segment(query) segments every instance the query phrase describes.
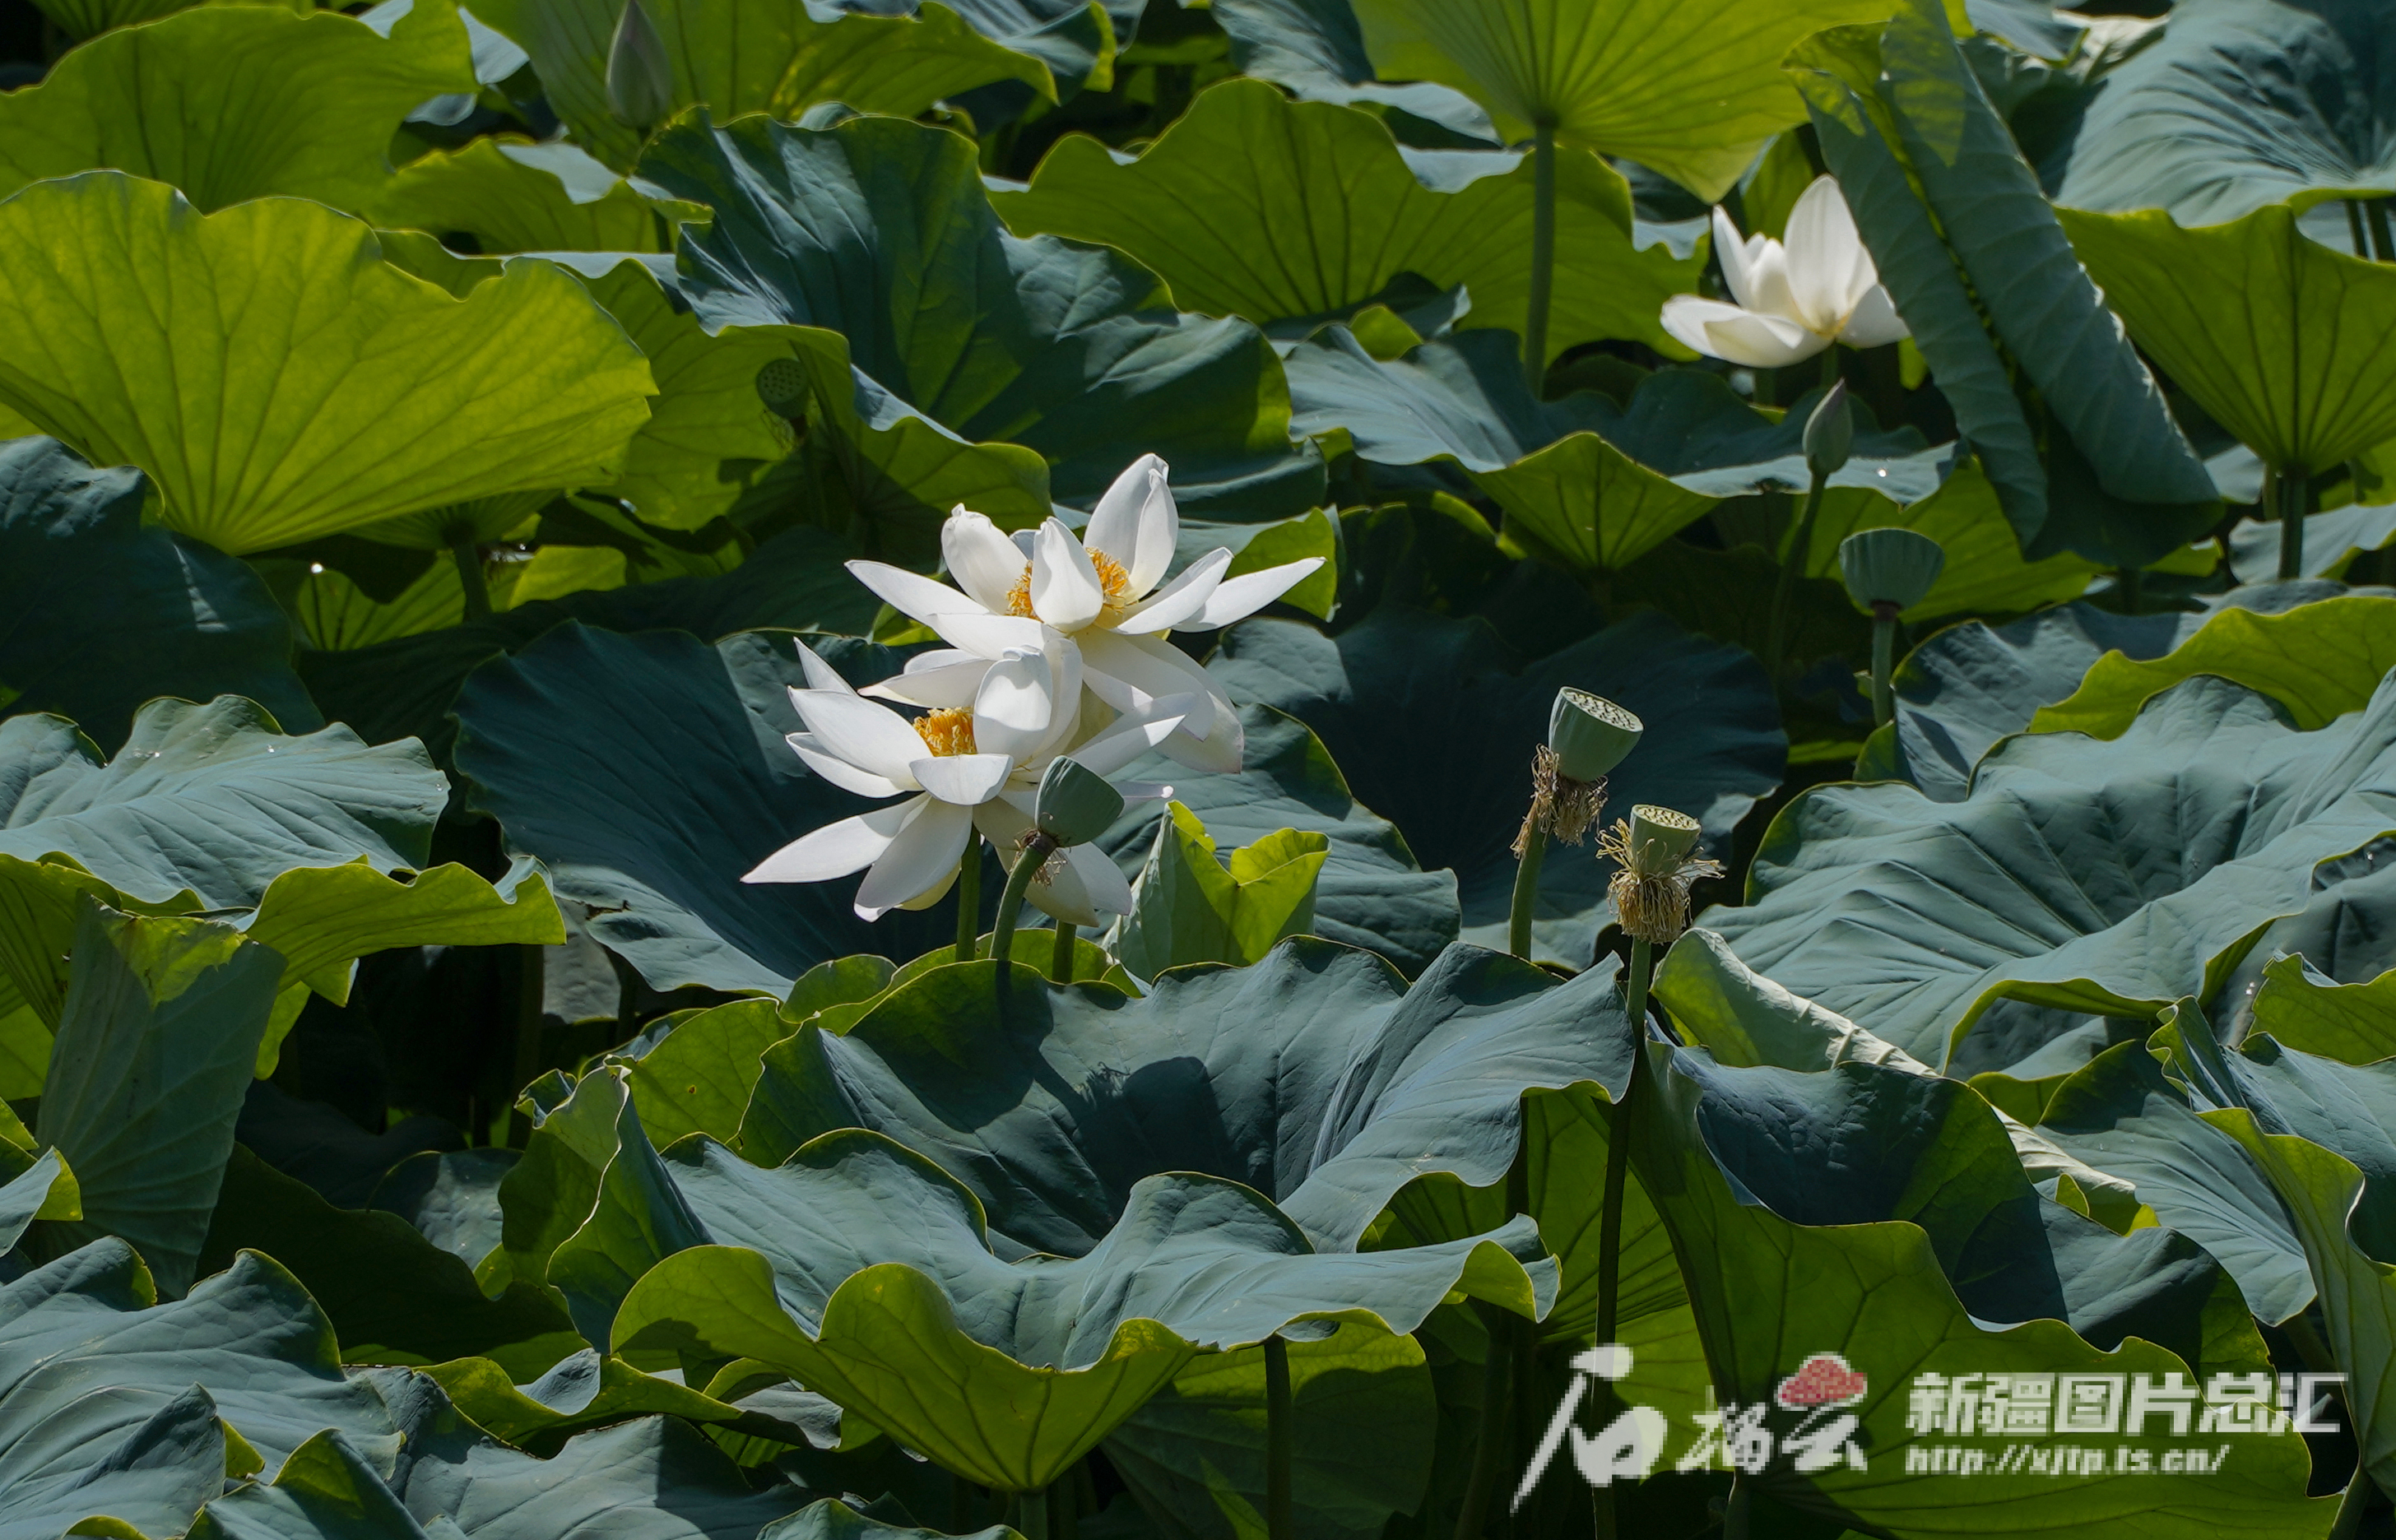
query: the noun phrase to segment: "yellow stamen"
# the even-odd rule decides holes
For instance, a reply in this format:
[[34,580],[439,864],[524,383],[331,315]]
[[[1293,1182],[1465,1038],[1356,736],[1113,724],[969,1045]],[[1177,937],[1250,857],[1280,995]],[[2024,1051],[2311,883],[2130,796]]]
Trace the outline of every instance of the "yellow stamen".
[[[1110,625],[1130,607],[1133,602],[1128,573],[1118,562],[1101,551],[1092,551],[1088,553],[1105,597],[1098,624]],[[1008,615],[1024,617],[1037,617],[1031,593],[1032,571],[1029,564],[1009,591],[1007,610]]]
[[946,708],[934,710],[913,723],[914,728],[936,758],[977,753],[971,710],[965,708]]

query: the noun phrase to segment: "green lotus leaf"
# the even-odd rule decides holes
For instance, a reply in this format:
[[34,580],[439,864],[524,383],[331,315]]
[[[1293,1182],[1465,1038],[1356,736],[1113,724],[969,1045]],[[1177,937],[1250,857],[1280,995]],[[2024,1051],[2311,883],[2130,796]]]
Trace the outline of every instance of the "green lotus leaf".
[[[997,999],[984,966],[937,968],[886,995],[838,1036],[809,1025],[768,1050],[738,1142],[751,1160],[773,1163],[839,1128],[867,1127],[910,1146],[971,1188],[995,1232],[1012,1244],[1081,1256],[1102,1243],[1138,1183],[1160,1172],[1192,1171],[1243,1183],[1272,1199],[1320,1250],[1353,1250],[1391,1196],[1419,1175],[1443,1171],[1477,1188],[1501,1182],[1521,1137],[1516,1105],[1526,1089],[1617,1081],[1627,1067],[1610,968],[1557,988],[1520,961],[1471,947],[1451,947],[1412,988],[1371,952],[1297,936],[1245,969],[1204,965],[1164,973],[1144,999],[1098,985],[1045,986]],[[1190,1086],[1210,1087],[1205,1105],[1191,1103]]]
[[446,0],[416,0],[386,32],[338,13],[255,5],[206,7],[111,33],[66,53],[37,86],[0,97],[0,197],[35,181],[105,166],[173,185],[204,213],[274,193],[309,198],[340,208],[360,208],[391,178],[390,141],[402,120],[428,97],[474,86],[467,33]]
[[[1695,1052],[1651,1049],[1657,1094],[1637,1120],[1633,1167],[1655,1198],[1681,1255],[1714,1385],[1724,1403],[1764,1404],[1775,1434],[1793,1433],[1798,1418],[1768,1408],[1777,1385],[1809,1356],[1834,1351],[1867,1380],[1854,1438],[1865,1460],[1799,1475],[1785,1453],[1756,1484],[1761,1494],[1833,1521],[1915,1536],[2028,1533],[2078,1537],[2179,1535],[2197,1523],[2217,1533],[2293,1537],[2322,1533],[2331,1503],[2303,1496],[2309,1461],[2294,1432],[2240,1439],[2240,1454],[2211,1475],[2099,1473],[2070,1480],[1997,1468],[1998,1444],[1984,1445],[1989,1467],[1968,1481],[1925,1480],[1907,1464],[1923,1436],[1909,1426],[1910,1390],[1919,1374],[2254,1372],[2270,1366],[2243,1307],[2218,1291],[2219,1270],[2186,1238],[2152,1228],[2120,1238],[2038,1196],[2003,1153],[2004,1136],[1984,1103],[1955,1082],[1855,1062],[1816,1074],[1718,1068]],[[2081,1435],[2006,1435],[2048,1459]],[[2151,1449],[2175,1448],[2156,1431],[2127,1441]]]
[[[840,102],[859,112],[912,119],[945,98],[1003,80],[1019,81],[1053,103],[1058,93],[1047,64],[984,36],[945,5],[924,6],[909,14],[849,14],[795,0],[658,0],[646,7],[668,46],[673,110],[703,105],[723,120],[753,113],[790,121],[816,102]],[[606,84],[608,50],[621,7],[602,0],[479,0],[477,14],[529,53],[546,95],[579,143],[608,165],[628,169],[643,152],[644,133],[611,108]]]
[[1933,494],[1903,505],[1884,498],[1826,497],[1812,538],[1807,574],[1819,578],[1836,577],[1840,542],[1859,529],[1908,527],[1937,542],[1946,558],[1938,578],[1923,599],[1899,613],[1909,626],[1945,617],[1976,613],[2003,615],[2029,611],[2080,597],[2099,567],[2067,551],[2027,561],[1980,463],[1974,458],[1959,464]]
[[0,1187],[0,1241],[12,1251],[30,1225],[37,1218],[73,1220],[82,1218],[79,1188],[61,1156],[54,1148],[34,1156],[25,1151],[12,1151],[7,1164],[22,1166]]
[[[2028,728],[2041,708],[2070,697],[2098,657],[2111,652],[2141,662],[2167,655],[2203,624],[2211,612],[2128,617],[2075,603],[1998,627],[1969,620],[1935,634],[1904,659],[1894,673],[1897,720],[1869,743],[1857,777],[1909,779],[1935,801],[1961,801],[1978,759],[1999,739]],[[2217,601],[2270,614],[2344,591],[2332,584],[2301,582],[2242,589]]]
[[[1330,1338],[1287,1345],[1293,1413],[1292,1497],[1308,1534],[1368,1539],[1381,1534],[1392,1515],[1416,1511],[1429,1484],[1438,1409],[1422,1347],[1414,1340],[1348,1321]],[[1261,1348],[1200,1358],[1115,1430],[1104,1446],[1109,1463],[1124,1477],[1159,1533],[1181,1540],[1231,1540],[1258,1524],[1266,1507],[1265,1372]]]
[[299,1181],[273,1169],[246,1148],[234,1148],[201,1255],[204,1271],[228,1266],[244,1248],[272,1255],[292,1271],[330,1321],[346,1362],[434,1364],[476,1355],[529,1382],[582,1346],[566,1313],[551,1294],[531,1283],[512,1281],[493,1298],[480,1291],[470,1265],[432,1242],[403,1218],[389,1213],[337,1208]]
[[[679,630],[710,641],[747,629],[772,626],[858,634],[872,624],[875,601],[840,564],[852,549],[822,530],[801,525],[765,540],[743,561],[710,577],[664,577],[609,591],[524,603],[482,621],[426,631],[342,652],[301,654],[299,669],[312,694],[338,718],[377,740],[417,737],[446,764],[456,730],[449,711],[466,677],[480,664],[522,648],[565,622],[577,621],[615,631]],[[643,550],[640,541],[595,520],[582,534]]]
[[1298,100],[1392,108],[1451,136],[1438,142],[1494,144],[1498,137],[1486,113],[1462,93],[1431,82],[1388,84],[1377,80],[1355,15],[1346,0],[1222,0],[1211,8],[1229,40],[1231,61],[1239,73],[1281,85]]
[[497,1188],[523,1153],[512,1148],[485,1147],[466,1149],[420,1151],[387,1167],[367,1194],[367,1207],[397,1215],[436,1246],[474,1268],[499,1243],[502,1220]]
[[2236,1281],[2250,1310],[2266,1321],[2280,1324],[2312,1302],[2315,1287],[2295,1226],[2268,1181],[2232,1139],[2201,1117],[2139,1042],[2128,1042],[2103,1052],[2057,1088],[2040,1117],[2038,1131],[2082,1160],[2135,1184],[2136,1200],[2153,1212],[2157,1222],[2201,1243]]
[[[702,1133],[733,1144],[760,1072],[765,1051],[792,1032],[795,1021],[814,1013],[802,1005],[787,1020],[772,1000],[747,1000],[718,1006],[679,1022],[656,1044],[633,1057],[629,1049],[615,1061],[624,1063],[640,1120],[652,1137],[671,1143],[689,1133]],[[840,959],[813,969],[793,987],[794,1001],[819,974],[851,963],[883,963],[881,976],[854,996],[859,1002],[878,994],[888,981],[887,962],[880,959]],[[839,1002],[818,994],[806,1003],[817,1009]]]
[[[615,1344],[633,1362],[687,1352],[753,1358],[783,1369],[959,1475],[1013,1492],[1043,1489],[1205,1348],[1252,1345],[1279,1333],[1317,1337],[1348,1317],[1410,1332],[1453,1290],[1535,1317],[1548,1304],[1549,1276],[1529,1223],[1468,1241],[1367,1255],[1313,1253],[1295,1225],[1252,1189],[1220,1178],[1177,1173],[1135,1184],[1121,1217],[1086,1256],[1005,1261],[992,1254],[974,1196],[936,1166],[879,1135],[851,1129],[817,1140],[771,1171],[752,1165],[703,1135],[681,1141],[663,1162],[688,1210],[713,1241],[668,1255],[635,1283],[615,1318]],[[1032,988],[1037,976],[1021,969],[1017,986]]]
[[73,967],[34,1132],[41,1144],[58,1148],[74,1168],[84,1214],[78,1221],[55,1221],[40,1243],[50,1255],[111,1233],[138,1245],[163,1290],[175,1296],[189,1290],[233,1138],[234,1126],[283,967],[278,953],[245,940],[237,929],[207,921],[126,916],[86,899],[73,935]]
[[55,440],[32,437],[0,444],[0,609],[12,618],[0,645],[0,711],[49,712],[68,718],[106,749],[123,743],[134,711],[159,695],[203,700],[233,693],[258,701],[286,727],[304,732],[321,725],[322,718],[290,668],[291,627],[262,585],[240,564],[200,543],[140,523],[145,481],[136,471],[93,469]]
[[169,1400],[100,1392],[72,1397],[25,1395],[0,1406],[0,1443],[8,1474],[0,1478],[0,1537],[9,1540],[48,1540],[113,1520],[139,1533],[170,1533],[184,1529],[203,1504],[224,1491],[228,1443],[213,1400],[195,1384]]
[[[407,1387],[416,1401],[438,1409],[415,1426],[402,1494],[410,1512],[446,1516],[469,1540],[568,1540],[595,1533],[626,1533],[650,1540],[751,1540],[769,1526],[804,1510],[812,1494],[783,1481],[756,1485],[702,1434],[674,1416],[648,1416],[581,1434],[544,1459],[498,1446],[449,1407],[438,1389],[420,1381]],[[866,1537],[888,1533],[867,1528]]]
[[[1163,312],[1156,277],[1115,252],[1008,233],[992,210],[969,141],[938,128],[861,117],[821,131],[752,117],[718,129],[694,124],[667,132],[642,159],[641,175],[669,192],[714,210],[705,232],[685,228],[678,283],[705,326],[829,328],[845,336],[846,359],[811,345],[816,419],[833,436],[837,474],[862,507],[878,499],[877,477],[925,478],[913,457],[992,462],[992,490],[1011,479],[1019,488],[1010,501],[971,503],[1004,522],[1045,518],[1050,501],[1086,505],[1143,450],[1169,460],[1184,516],[1215,517],[1214,508],[1236,509],[1243,521],[1298,512],[1321,503],[1321,460],[1289,444],[1289,397],[1271,347],[1252,323]],[[926,310],[919,296],[955,295],[954,300]],[[1045,485],[1024,450],[1046,463]]]
[[[93,1242],[0,1287],[7,1321],[0,1329],[0,1402],[9,1418],[61,1410],[99,1387],[136,1423],[199,1385],[215,1402],[214,1412],[273,1471],[308,1439],[327,1428],[339,1428],[379,1473],[392,1471],[403,1440],[392,1409],[374,1384],[344,1376],[331,1327],[307,1294],[280,1265],[256,1253],[243,1253],[225,1272],[202,1280],[184,1299],[160,1305],[150,1272],[127,1242],[113,1238]],[[220,1453],[215,1473],[221,1482],[228,1462]]]
[[250,1482],[206,1506],[189,1531],[190,1540],[422,1540],[425,1533],[400,1500],[338,1429],[329,1429],[310,1439],[287,1457],[272,1483]]
[[[853,1509],[836,1497],[817,1502],[761,1532],[760,1540],[950,1540],[950,1533],[885,1522]],[[1001,1523],[960,1536],[956,1540],[1018,1540],[1018,1532]]]
[[1786,71],[1805,102],[1822,155],[1839,184],[1880,275],[1953,414],[1960,431],[1969,439],[2017,539],[2027,545],[2043,534],[2050,514],[2047,471],[2037,440],[1963,274],[1915,185],[1892,111],[1879,92],[1883,71],[1879,27],[1856,25],[1821,32],[1790,50]]
[[[2339,578],[2357,555],[2382,550],[2396,540],[2396,504],[2348,504],[2305,518],[2304,551],[2300,578]],[[2282,532],[2279,523],[2242,517],[2230,529],[2231,570],[2241,582],[2261,583],[2277,577]]]
[[587,152],[563,140],[542,143],[504,136],[476,139],[453,151],[433,150],[393,173],[357,210],[383,228],[421,230],[443,237],[468,235],[480,252],[650,252],[671,250],[673,219],[697,217],[704,211],[643,194]]
[[2253,1000],[2253,1027],[2288,1048],[2363,1066],[2396,1055],[2396,969],[2361,984],[2339,984],[2317,973],[2301,954],[2274,956],[2262,970],[2260,985]]
[[[1294,102],[1264,81],[1231,80],[1207,89],[1133,162],[1120,165],[1097,139],[1071,135],[1048,151],[1025,191],[994,192],[992,203],[1017,234],[1046,232],[1115,247],[1165,280],[1178,309],[1245,317],[1269,326],[1346,316],[1408,273],[1442,288],[1465,285],[1472,305],[1465,325],[1523,333],[1528,305],[1532,166],[1514,153],[1423,154],[1403,149],[1369,113],[1322,102]],[[1658,245],[1636,250],[1628,185],[1599,156],[1575,149],[1559,159],[1557,305],[1549,330],[1552,352],[1596,339],[1636,339],[1677,352],[1657,322],[1665,299],[1696,288],[1697,266]]]
[[[114,28],[153,20],[200,5],[240,4],[250,0],[44,0],[38,8],[72,37],[88,39]],[[303,9],[300,0],[268,0],[294,12]]]
[[[1808,483],[1800,437],[1806,402],[1777,422],[1741,403],[1719,378],[1698,371],[1663,370],[1643,381],[1626,408],[1593,392],[1577,392],[1559,401],[1535,400],[1523,384],[1511,338],[1477,334],[1434,339],[1396,360],[1378,361],[1342,326],[1295,349],[1286,361],[1298,431],[1313,436],[1344,429],[1361,459],[1391,467],[1452,458],[1506,511],[1507,534],[1576,573],[1618,570],[1705,514],[1721,498]],[[1915,431],[1862,434],[1852,460],[1833,478],[1839,503],[1876,501],[1846,489],[1870,489],[1904,502],[1926,498],[1938,487],[1949,451],[1929,449]]]
[[2238,608],[2222,609],[2164,657],[2140,661],[2110,652],[2093,664],[2078,688],[2069,697],[2041,708],[2028,727],[2030,732],[2073,731],[2102,738],[2118,737],[2148,699],[2183,680],[2202,673],[2222,677],[2254,688],[2284,705],[2298,728],[2314,729],[2367,704],[2382,678],[2396,662],[2396,598],[2348,595],[2310,603],[2273,616]]
[[1825,788],[1804,794],[1775,822],[1750,871],[1747,907],[1711,909],[1701,922],[1727,936],[1742,961],[1941,1069],[1997,1069],[2069,1028],[2068,1012],[2145,1018],[2182,995],[2210,996],[2274,920],[2304,909],[2319,866],[2396,829],[2381,800],[2396,766],[2396,689],[2383,688],[2367,710],[2309,734],[2294,730],[2270,698],[2225,681],[2198,677],[2152,698],[2124,735],[2110,742],[2060,734],[2010,737],[1980,760],[1964,800],[1939,803],[1901,784]]
[[2205,411],[2270,466],[2300,474],[2348,459],[2396,435],[2396,375],[2367,339],[2396,321],[2396,273],[2301,236],[2291,209],[2271,206],[2228,224],[2184,230],[2161,209],[2125,215],[2058,210],[2076,249],[2136,340]]
[[2161,207],[2189,226],[2235,219],[2265,206],[2396,192],[2396,139],[2386,128],[2387,86],[2370,64],[2384,45],[2383,15],[2364,4],[2291,5],[2276,0],[2212,0],[2176,10],[2170,27],[2103,75],[2103,87],[2091,96],[2057,189],[2058,202],[2108,212]]
[[1327,836],[1285,829],[1221,857],[1201,821],[1182,803],[1171,802],[1158,823],[1149,860],[1133,884],[1135,906],[1110,933],[1111,950],[1135,976],[1151,979],[1165,968],[1206,962],[1243,965],[1258,962],[1283,937],[1311,932],[1316,883],[1330,849]]
[[655,391],[647,365],[619,328],[566,273],[528,262],[456,300],[383,263],[368,228],[305,199],[264,198],[198,217],[172,188],[112,172],[92,172],[28,188],[0,205],[0,323],[18,342],[0,365],[0,401],[97,462],[138,464],[156,484],[167,525],[238,555],[480,496],[611,480]]
[[[1756,663],[1743,651],[1687,635],[1660,616],[1645,612],[1536,659],[1523,657],[1483,621],[1444,617],[1385,603],[1333,637],[1294,621],[1253,620],[1229,634],[1213,669],[1236,701],[1265,703],[1308,723],[1348,773],[1357,794],[1395,821],[1412,853],[1427,866],[1455,869],[1468,940],[1502,945],[1516,863],[1509,848],[1527,803],[1532,749],[1542,740],[1556,688],[1583,687],[1626,707],[1647,725],[1643,744],[1609,778],[1609,802],[1621,810],[1643,801],[1682,809],[1701,819],[1709,844],[1718,843],[1781,775],[1786,741]],[[1604,867],[1559,849],[1542,867],[1533,937],[1539,955],[1583,966],[1610,911]]]
[[792,1442],[805,1442],[807,1431],[792,1424],[749,1412],[668,1378],[642,1374],[619,1361],[581,1347],[527,1383],[516,1385],[508,1367],[489,1358],[468,1358],[433,1366],[427,1371],[459,1409],[484,1429],[512,1444],[548,1454],[575,1433],[644,1415],[668,1415],[733,1432]]
[[1778,71],[1782,57],[1800,38],[1824,28],[1886,18],[1888,0],[1804,0],[1795,4],[1731,0],[1673,5],[1661,0],[1614,0],[1601,7],[1539,0],[1459,7],[1431,0],[1351,0],[1365,46],[1380,78],[1446,84],[1484,108],[1506,141],[1519,142],[1543,123],[1564,142],[1630,159],[1666,174],[1709,202],[1723,196],[1776,133],[1804,120],[1804,106]]

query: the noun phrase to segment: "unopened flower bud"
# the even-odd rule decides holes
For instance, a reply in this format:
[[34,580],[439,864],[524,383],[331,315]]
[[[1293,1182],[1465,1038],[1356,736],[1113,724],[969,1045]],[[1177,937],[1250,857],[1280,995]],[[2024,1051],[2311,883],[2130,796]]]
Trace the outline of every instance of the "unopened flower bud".
[[627,0],[612,39],[606,70],[606,92],[613,115],[644,135],[670,115],[675,107],[673,73],[665,42],[638,0]]
[[1676,810],[1641,803],[1633,807],[1628,839],[1631,869],[1639,873],[1670,871],[1694,848],[1701,831],[1698,821]]
[[1882,604],[1902,610],[1919,603],[1929,591],[1943,570],[1944,551],[1937,541],[1911,529],[1886,527],[1863,531],[1849,537],[1840,546],[1838,555],[1841,574],[1852,600],[1868,613]]
[[1843,469],[1850,457],[1854,434],[1853,417],[1844,380],[1836,381],[1807,419],[1803,435],[1803,445],[1809,470],[1817,476],[1827,477]]
[[1547,742],[1556,755],[1559,773],[1576,781],[1593,782],[1605,776],[1638,745],[1643,729],[1640,720],[1627,710],[1588,692],[1567,687],[1559,690],[1552,705]]
[[1105,779],[1071,758],[1060,757],[1050,763],[1034,796],[1034,823],[1040,832],[1062,846],[1087,843],[1105,831],[1123,814],[1125,798]]
[[755,376],[754,385],[761,401],[771,410],[784,417],[795,417],[803,405],[808,389],[808,380],[805,367],[793,358],[776,358],[762,365]]

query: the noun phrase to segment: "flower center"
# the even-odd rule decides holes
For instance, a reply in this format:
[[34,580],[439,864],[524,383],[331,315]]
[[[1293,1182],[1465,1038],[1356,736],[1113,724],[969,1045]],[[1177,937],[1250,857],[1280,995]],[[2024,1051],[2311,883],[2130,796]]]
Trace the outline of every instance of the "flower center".
[[[1102,610],[1096,624],[1111,624],[1130,607],[1132,601],[1128,573],[1118,562],[1101,551],[1090,551],[1088,554],[1100,583],[1104,598]],[[1028,564],[1023,573],[1009,591],[1007,614],[1022,617],[1037,617],[1031,594],[1032,570]]]
[[974,736],[972,713],[969,708],[945,708],[934,710],[915,721],[912,725],[935,757],[945,757],[977,753]]

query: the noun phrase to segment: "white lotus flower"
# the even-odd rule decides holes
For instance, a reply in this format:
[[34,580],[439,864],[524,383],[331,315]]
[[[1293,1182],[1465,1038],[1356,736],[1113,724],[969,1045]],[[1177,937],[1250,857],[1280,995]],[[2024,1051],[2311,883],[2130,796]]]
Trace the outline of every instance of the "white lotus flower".
[[[871,922],[892,909],[925,909],[946,895],[977,829],[1011,856],[1013,841],[1030,823],[1031,799],[1048,763],[1066,750],[1098,775],[1111,776],[1165,737],[1205,702],[1194,691],[1151,703],[1144,713],[1125,715],[1085,737],[1082,733],[1082,657],[1072,643],[1048,628],[1038,628],[1038,648],[1008,647],[985,667],[969,706],[945,707],[914,721],[859,695],[803,643],[798,644],[809,687],[789,692],[806,730],[786,738],[810,770],[845,790],[868,797],[914,796],[818,830],[771,854],[742,879],[749,883],[819,882],[869,869],[854,901],[857,913]],[[1079,924],[1098,924],[1102,914],[1128,911],[1129,887],[1111,859],[1093,846],[1066,849],[1047,883],[1033,884],[1032,900],[1045,911]],[[1124,786],[1127,800],[1170,796],[1170,787]]]
[[1164,460],[1144,455],[1117,478],[1098,503],[1080,537],[1054,517],[1031,534],[1011,538],[982,515],[959,506],[942,527],[943,556],[957,588],[880,562],[851,562],[848,568],[881,598],[925,625],[951,645],[912,659],[904,673],[866,692],[883,697],[942,710],[971,699],[985,667],[1045,627],[1072,639],[1082,651],[1082,684],[1114,710],[1141,716],[1165,697],[1197,691],[1213,709],[1193,710],[1162,746],[1166,754],[1195,770],[1233,773],[1242,765],[1244,734],[1229,697],[1206,670],[1164,638],[1166,631],[1215,630],[1245,617],[1288,591],[1322,565],[1314,557],[1226,579],[1232,551],[1218,547],[1160,588],[1174,555],[1180,527]]
[[1716,248],[1736,305],[1688,293],[1665,301],[1660,323],[1669,334],[1698,352],[1750,367],[1780,367],[1817,355],[1839,340],[1859,348],[1893,342],[1910,335],[1879,279],[1835,179],[1824,175],[1799,196],[1787,223],[1787,245],[1760,234],[1744,240],[1720,206],[1712,211]]

